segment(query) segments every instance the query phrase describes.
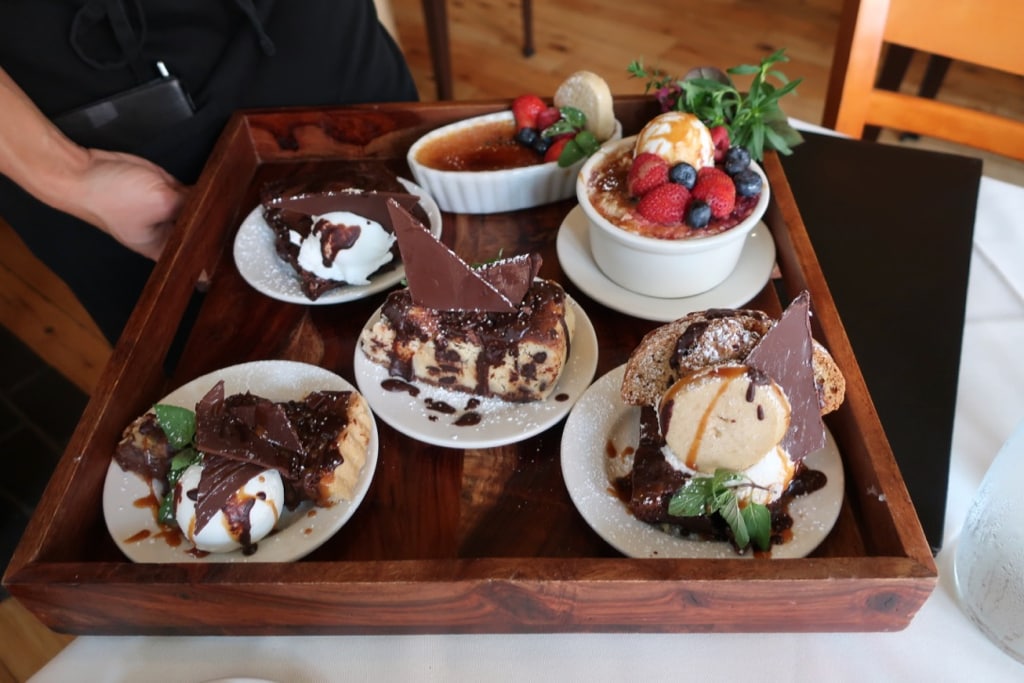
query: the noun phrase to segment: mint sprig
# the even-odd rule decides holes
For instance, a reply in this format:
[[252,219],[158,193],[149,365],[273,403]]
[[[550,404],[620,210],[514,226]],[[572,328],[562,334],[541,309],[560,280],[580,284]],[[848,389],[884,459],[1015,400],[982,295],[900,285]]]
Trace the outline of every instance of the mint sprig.
[[[765,149],[788,155],[804,138],[789,125],[787,117],[779,106],[779,100],[796,89],[803,79],[790,80],[774,65],[789,61],[783,48],[762,59],[759,65],[742,64],[723,71],[713,67],[695,69],[680,79],[658,68],[649,69],[644,67],[642,60],[633,60],[626,69],[632,77],[646,80],[645,93],[653,91],[664,111],[677,110],[694,114],[710,127],[724,125],[729,129],[731,145],[746,147],[754,159],[762,161]],[[731,76],[752,76],[747,92],[739,91]]]
[[737,490],[743,488],[759,488],[750,479],[739,473],[725,469],[717,469],[712,477],[691,477],[684,486],[677,491],[670,500],[668,510],[670,515],[681,517],[708,516],[719,513],[732,531],[737,547],[742,550],[753,542],[761,551],[770,549],[771,513],[765,505],[749,501],[741,507]]
[[167,437],[169,445],[174,451],[167,476],[167,490],[160,502],[158,513],[158,521],[163,525],[176,526],[174,504],[174,489],[186,469],[193,464],[201,461],[203,455],[195,449],[193,442],[196,426],[195,413],[189,409],[166,404],[156,404],[154,410],[158,425]]
[[156,404],[153,409],[159,426],[165,434],[172,449],[179,450],[191,444],[195,433],[196,426],[195,413],[189,409],[167,404]]

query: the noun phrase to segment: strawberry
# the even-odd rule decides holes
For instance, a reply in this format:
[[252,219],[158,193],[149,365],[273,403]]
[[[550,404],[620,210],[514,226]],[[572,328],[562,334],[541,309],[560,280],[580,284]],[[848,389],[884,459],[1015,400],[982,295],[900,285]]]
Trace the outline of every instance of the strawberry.
[[632,197],[641,197],[653,189],[668,182],[668,176],[669,168],[667,162],[661,157],[655,154],[647,152],[642,152],[635,157],[627,177],[627,189]]
[[558,160],[563,150],[571,140],[573,136],[562,136],[554,141],[545,152],[543,160],[545,163]]
[[637,212],[644,218],[652,222],[664,225],[674,225],[682,222],[690,197],[690,193],[684,186],[673,183],[664,183],[646,193],[637,204]]
[[710,132],[715,151],[714,156],[716,162],[721,162],[730,147],[730,139],[728,127],[722,125],[711,127]]
[[537,123],[536,128],[541,131],[545,130],[561,119],[561,111],[556,107],[546,107],[537,114]]
[[724,218],[731,214],[735,207],[736,197],[736,190],[732,179],[723,171],[715,167],[704,167],[698,171],[697,179],[692,191],[692,196],[707,203],[710,207],[713,217]]
[[527,128],[538,129],[537,120],[539,112],[546,110],[547,106],[541,98],[534,94],[525,94],[518,97],[513,100],[511,107],[516,123],[516,130]]

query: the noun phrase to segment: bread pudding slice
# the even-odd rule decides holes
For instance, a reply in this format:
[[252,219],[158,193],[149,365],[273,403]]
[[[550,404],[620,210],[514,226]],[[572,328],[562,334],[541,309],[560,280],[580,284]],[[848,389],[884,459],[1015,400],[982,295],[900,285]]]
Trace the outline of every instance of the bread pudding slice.
[[543,260],[537,254],[524,254],[471,267],[395,202],[388,205],[405,266],[408,287],[390,294],[381,310],[381,315],[361,334],[360,345],[368,359],[387,368],[392,376],[462,392],[514,402],[537,401],[552,394],[568,358],[575,321],[564,290],[557,283],[537,278]]
[[380,318],[364,331],[360,341],[361,347],[370,360],[388,368],[390,375],[462,392],[514,402],[543,400],[554,390],[568,357],[575,321],[563,289],[555,282],[535,279],[514,313],[466,310],[440,310],[415,304],[408,289],[399,290],[389,295],[382,309]]

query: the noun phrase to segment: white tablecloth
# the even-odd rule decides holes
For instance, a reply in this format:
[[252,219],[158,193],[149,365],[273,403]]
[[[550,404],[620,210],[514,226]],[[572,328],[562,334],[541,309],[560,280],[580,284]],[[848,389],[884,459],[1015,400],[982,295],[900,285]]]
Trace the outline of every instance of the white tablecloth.
[[977,214],[953,442],[943,551],[938,556],[940,583],[908,628],[898,633],[808,634],[543,635],[303,637],[79,637],[32,679],[33,683],[76,681],[197,681],[245,677],[291,683],[306,681],[458,681],[537,680],[580,681],[635,680],[735,681],[744,679],[846,681],[1024,681],[1024,667],[996,648],[967,620],[957,605],[952,578],[952,558],[958,534],[972,497],[996,451],[1024,415],[1024,189],[986,178],[982,183]]

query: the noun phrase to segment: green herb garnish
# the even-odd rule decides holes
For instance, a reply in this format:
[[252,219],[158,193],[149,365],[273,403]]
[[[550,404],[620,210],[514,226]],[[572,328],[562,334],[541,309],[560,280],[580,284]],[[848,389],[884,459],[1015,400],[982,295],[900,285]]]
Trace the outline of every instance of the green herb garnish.
[[[788,155],[803,139],[799,132],[791,127],[786,116],[779,106],[779,99],[794,91],[802,79],[790,81],[782,72],[772,68],[775,64],[789,61],[782,48],[763,59],[759,65],[744,64],[730,68],[723,72],[713,66],[692,70],[682,80],[656,68],[647,70],[640,60],[632,61],[626,69],[632,77],[646,79],[645,92],[653,92],[665,111],[674,110],[692,113],[710,127],[725,125],[729,130],[731,144],[747,148],[753,158],[760,161],[766,149]],[[730,76],[753,76],[746,93],[739,91]],[[777,81],[781,85],[775,86],[770,79]]]
[[195,433],[196,424],[194,411],[185,408],[164,404],[156,404],[154,410],[158,424],[164,432],[172,449],[178,450],[191,444]]
[[161,500],[158,515],[159,524],[175,526],[174,489],[186,469],[193,464],[201,461],[203,455],[195,449],[193,443],[195,432],[195,414],[192,410],[165,404],[156,404],[154,410],[158,425],[167,436],[170,447],[176,451],[172,457],[167,477],[168,489]]
[[739,473],[724,469],[717,469],[712,477],[693,477],[670,499],[668,511],[672,516],[687,517],[720,514],[732,531],[737,547],[742,550],[753,542],[761,551],[770,549],[771,513],[765,505],[749,501],[741,507],[736,489],[758,487],[750,479]]

